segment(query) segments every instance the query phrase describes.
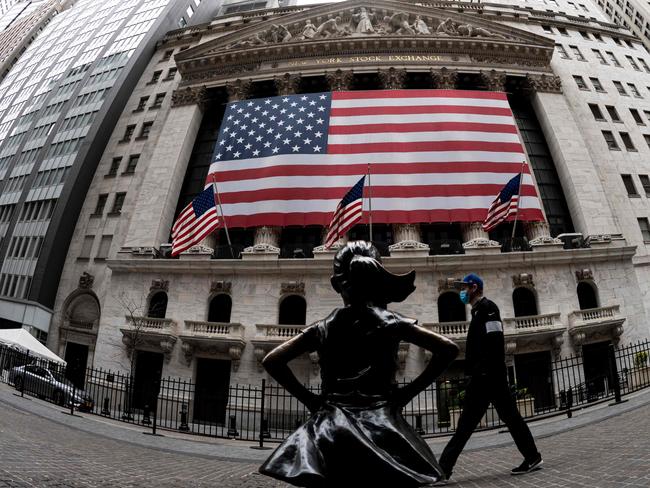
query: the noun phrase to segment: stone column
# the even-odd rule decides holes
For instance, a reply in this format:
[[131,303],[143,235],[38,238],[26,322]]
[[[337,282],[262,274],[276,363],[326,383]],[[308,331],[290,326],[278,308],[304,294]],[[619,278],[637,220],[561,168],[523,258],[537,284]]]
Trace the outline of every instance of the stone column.
[[133,207],[131,220],[125,240],[123,252],[131,252],[139,257],[146,255],[153,257],[160,244],[167,242],[180,192],[194,144],[201,123],[206,97],[206,89],[202,86],[175,90],[172,95],[172,108],[162,127],[159,141],[155,148]]
[[468,255],[469,254],[477,252],[487,252],[496,253],[500,252],[500,244],[497,242],[489,239],[488,233],[483,230],[481,222],[470,222],[468,223],[461,223],[461,229],[463,237],[463,247]]
[[349,70],[345,71],[338,69],[337,71],[325,73],[325,77],[327,82],[329,86],[330,91],[342,91],[349,90],[353,80],[353,72]]
[[488,71],[481,71],[480,74],[482,79],[489,91],[505,91],[506,73],[504,72],[493,70]]
[[406,69],[397,69],[391,66],[391,68],[379,70],[378,75],[383,89],[394,90],[398,89],[402,89],[406,80],[407,73]]
[[561,80],[555,75],[527,75],[527,82],[532,104],[543,132],[558,173],[576,231],[585,235],[596,234],[614,234],[619,232],[613,212],[606,197],[607,193],[604,188],[598,170],[594,162],[600,159],[599,148],[588,146],[570,108],[566,98],[562,93]]
[[560,248],[563,247],[563,242],[559,239],[554,239],[550,234],[550,228],[547,222],[525,222],[524,225],[525,232],[528,239],[529,243],[533,248],[538,247],[542,247],[546,248],[551,247],[556,247]]
[[458,75],[457,70],[450,70],[444,67],[437,70],[432,68],[430,71],[431,78],[432,77],[434,86],[439,89],[455,89],[457,81]]

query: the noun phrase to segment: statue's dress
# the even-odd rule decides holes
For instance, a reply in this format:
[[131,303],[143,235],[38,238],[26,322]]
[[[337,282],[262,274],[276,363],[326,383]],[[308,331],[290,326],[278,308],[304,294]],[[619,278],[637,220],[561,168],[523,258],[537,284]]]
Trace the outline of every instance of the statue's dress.
[[261,473],[290,483],[297,486],[314,487],[320,486],[355,487],[372,486],[415,487],[433,483],[441,478],[442,471],[429,447],[401,415],[400,408],[391,403],[391,394],[396,388],[395,374],[398,368],[397,353],[404,328],[416,327],[416,321],[381,308],[371,307],[348,307],[336,310],[328,317],[304,330],[315,351],[319,353],[324,404],[316,413],[283,442],[260,468]]

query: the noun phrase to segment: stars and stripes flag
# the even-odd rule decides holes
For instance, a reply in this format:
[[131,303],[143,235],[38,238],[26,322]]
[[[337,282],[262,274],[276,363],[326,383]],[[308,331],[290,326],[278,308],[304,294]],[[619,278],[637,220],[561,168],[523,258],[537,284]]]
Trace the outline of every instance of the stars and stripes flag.
[[518,209],[520,186],[522,175],[521,173],[511,179],[498,194],[488,210],[487,216],[482,225],[484,231],[489,232],[502,222],[506,220],[510,215],[517,215]]
[[[306,225],[327,225],[341,197],[372,165],[372,221],[382,223],[454,222],[482,222],[495,195],[514,173],[519,173],[524,153],[505,93],[496,92],[451,90],[377,90],[286,95],[227,103],[207,183],[217,183],[223,211],[230,227]],[[527,167],[524,172],[519,205],[519,219],[526,221],[543,220],[540,201]],[[362,222],[370,217],[365,211]]]
[[338,205],[333,215],[325,241],[325,248],[328,249],[339,239],[344,236],[347,231],[362,218],[363,194],[365,178],[365,174],[346,194]]
[[216,208],[215,200],[214,185],[211,184],[204,190],[200,193],[182,210],[172,228],[172,256],[175,256],[195,245],[199,243],[208,235],[218,227],[219,223],[219,219]]

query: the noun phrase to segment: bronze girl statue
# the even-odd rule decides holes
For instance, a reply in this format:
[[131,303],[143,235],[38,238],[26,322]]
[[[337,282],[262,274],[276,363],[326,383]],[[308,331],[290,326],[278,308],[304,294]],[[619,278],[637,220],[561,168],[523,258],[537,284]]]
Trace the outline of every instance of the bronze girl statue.
[[[419,327],[416,321],[386,309],[387,303],[404,301],[414,290],[415,271],[397,276],[383,268],[377,249],[366,241],[349,242],[336,254],[331,282],[334,289],[341,294],[345,306],[335,310],[326,318],[311,325],[300,334],[276,348],[265,357],[263,364],[269,374],[310,409],[312,416],[280,445],[260,468],[261,473],[297,486],[310,487],[339,487],[388,486],[401,488],[425,486],[444,478],[444,474],[426,443],[403,418],[401,411],[404,406],[435,380],[458,354],[458,347],[448,339]],[[431,352],[433,356],[421,374],[403,387],[397,387],[395,376],[398,367],[397,354],[400,341],[410,342]],[[316,395],[303,386],[288,367],[290,361],[305,353],[318,351],[322,384],[322,395]]]

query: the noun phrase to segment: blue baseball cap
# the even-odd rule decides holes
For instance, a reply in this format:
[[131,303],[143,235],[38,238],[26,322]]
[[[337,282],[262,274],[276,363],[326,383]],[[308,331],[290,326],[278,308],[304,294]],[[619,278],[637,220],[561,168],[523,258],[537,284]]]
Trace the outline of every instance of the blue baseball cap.
[[470,273],[465,276],[461,281],[456,281],[456,284],[460,286],[465,285],[477,285],[478,289],[481,290],[483,289],[483,280],[477,275],[473,273]]

